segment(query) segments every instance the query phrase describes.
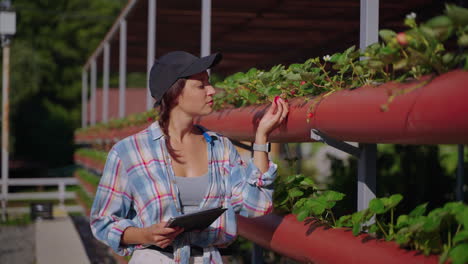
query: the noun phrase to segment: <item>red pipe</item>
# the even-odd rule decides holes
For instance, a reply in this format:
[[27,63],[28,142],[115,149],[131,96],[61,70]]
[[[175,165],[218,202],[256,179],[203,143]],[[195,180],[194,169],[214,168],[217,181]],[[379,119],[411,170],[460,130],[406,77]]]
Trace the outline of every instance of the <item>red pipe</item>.
[[400,248],[396,243],[374,239],[364,234],[354,237],[351,230],[340,228],[332,229],[321,226],[316,222],[312,221],[307,222],[297,222],[295,215],[287,215],[283,217],[271,214],[262,217],[252,218],[238,217],[238,227],[240,235],[254,242],[265,248],[270,249],[295,260],[306,263],[315,263],[320,264],[335,263],[354,263],[358,264],[375,263],[387,264],[414,263],[438,263],[438,257],[434,255],[427,257],[415,251],[410,251]]
[[[363,87],[353,90],[345,90],[336,92],[324,98],[315,105],[314,116],[307,124],[307,112],[312,102],[300,98],[291,100],[289,117],[286,124],[274,131],[270,137],[271,142],[305,142],[310,141],[310,128],[316,128],[332,137],[340,140],[367,143],[438,144],[468,144],[468,104],[466,100],[468,96],[468,72],[456,70],[437,77],[421,88],[421,82],[405,83],[388,83],[375,87]],[[201,125],[232,138],[239,140],[253,141],[255,129],[267,106],[262,105],[235,109],[226,109],[201,118],[197,120]],[[398,96],[390,103],[388,112],[381,112],[381,106],[386,103],[390,92],[396,93],[410,89],[414,90]]]

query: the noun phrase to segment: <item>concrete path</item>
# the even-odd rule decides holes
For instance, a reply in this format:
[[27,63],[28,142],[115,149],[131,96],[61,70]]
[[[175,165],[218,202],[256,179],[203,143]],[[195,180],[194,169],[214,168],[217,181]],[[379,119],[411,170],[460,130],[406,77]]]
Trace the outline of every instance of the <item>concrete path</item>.
[[53,220],[42,220],[35,222],[36,236],[35,235],[36,257],[37,264],[86,264],[90,263],[87,255],[79,235],[71,219],[65,214],[61,214],[58,212],[53,212],[56,218]]

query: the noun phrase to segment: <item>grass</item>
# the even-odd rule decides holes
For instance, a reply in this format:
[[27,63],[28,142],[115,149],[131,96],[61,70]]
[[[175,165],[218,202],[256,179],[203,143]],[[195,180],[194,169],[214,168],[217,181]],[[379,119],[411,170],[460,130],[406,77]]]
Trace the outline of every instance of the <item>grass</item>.
[[1,221],[0,222],[0,226],[12,226],[27,225],[32,223],[32,221],[29,214],[20,214],[16,215],[7,215],[7,219],[5,222]]

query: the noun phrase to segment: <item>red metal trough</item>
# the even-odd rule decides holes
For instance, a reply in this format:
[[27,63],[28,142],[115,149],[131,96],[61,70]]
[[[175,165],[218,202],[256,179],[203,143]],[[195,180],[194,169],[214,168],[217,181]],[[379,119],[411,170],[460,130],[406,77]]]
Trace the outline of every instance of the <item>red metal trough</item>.
[[270,249],[288,257],[304,263],[331,264],[341,263],[372,264],[376,263],[385,264],[420,263],[434,264],[438,263],[438,258],[434,255],[427,257],[414,251],[410,251],[400,248],[396,243],[379,240],[374,239],[365,234],[354,237],[351,230],[341,228],[333,229],[323,227],[314,222],[298,222],[293,215],[280,216],[272,214],[256,218],[247,218],[239,216],[238,220],[239,234],[265,248]]
[[[375,87],[362,87],[351,91],[347,90],[336,92],[322,99],[313,109],[314,117],[307,123],[307,112],[312,103],[301,98],[290,100],[290,113],[286,124],[273,132],[270,138],[271,142],[305,142],[310,141],[310,129],[315,128],[339,140],[367,143],[437,144],[468,144],[468,72],[456,70],[439,76],[426,84],[420,82],[404,83],[388,83]],[[254,132],[259,120],[268,106],[263,105],[234,109],[226,109],[201,118],[197,122],[212,130],[219,132],[231,138],[250,141],[254,140]],[[396,96],[386,112],[381,111],[381,106],[387,102],[389,93],[397,93],[404,90],[413,90],[405,94]]]

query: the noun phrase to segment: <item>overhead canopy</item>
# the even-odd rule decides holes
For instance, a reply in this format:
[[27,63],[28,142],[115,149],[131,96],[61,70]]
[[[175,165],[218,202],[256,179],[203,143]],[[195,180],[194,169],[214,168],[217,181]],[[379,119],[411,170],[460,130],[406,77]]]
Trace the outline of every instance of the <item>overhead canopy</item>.
[[[212,1],[211,38],[211,52],[222,51],[225,60],[213,70],[223,76],[254,67],[267,69],[279,63],[286,64],[304,61],[309,58],[339,52],[352,45],[359,46],[360,14],[360,1],[338,0],[238,0],[234,1]],[[185,0],[157,0],[156,44],[156,57],[173,50],[185,50],[197,55],[200,55],[201,37],[201,1]],[[130,0],[120,17],[127,16],[127,72],[147,72],[147,32],[148,0]],[[422,21],[444,11],[443,1],[423,0],[402,1],[398,0],[385,0],[379,2],[379,28],[390,28],[398,31],[404,29],[403,20],[408,13],[413,12],[418,14],[417,20]],[[87,68],[92,58],[97,58],[98,69],[102,69],[102,47],[107,40],[111,45],[111,71],[117,72],[119,59],[119,19],[117,19],[113,27],[101,44],[89,59],[85,67]]]

